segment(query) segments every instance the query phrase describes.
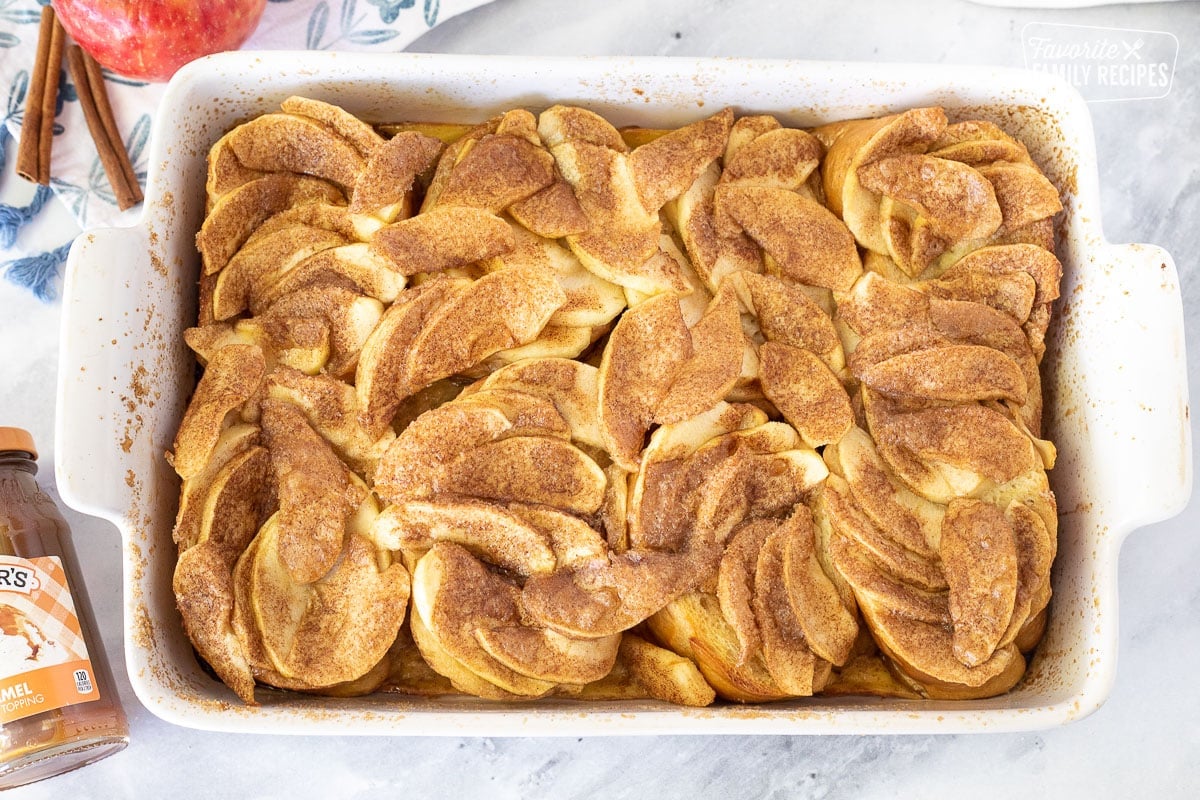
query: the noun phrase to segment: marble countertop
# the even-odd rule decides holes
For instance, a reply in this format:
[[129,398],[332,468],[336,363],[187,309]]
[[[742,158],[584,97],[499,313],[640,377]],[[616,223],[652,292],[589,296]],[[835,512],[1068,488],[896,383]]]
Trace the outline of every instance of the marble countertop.
[[[1120,565],[1120,662],[1116,684],[1108,703],[1091,716],[1060,729],[1012,735],[876,737],[684,737],[565,739],[298,737],[215,734],[175,727],[150,715],[131,693],[121,656],[119,536],[109,524],[68,511],[95,608],[131,720],[130,748],[84,770],[18,790],[9,796],[27,798],[202,797],[206,798],[385,797],[536,797],[794,797],[832,798],[1001,796],[1106,797],[1200,797],[1200,696],[1187,677],[1200,659],[1200,508],[1196,504],[1173,520],[1134,532],[1123,548]],[[1187,310],[1190,373],[1200,376],[1200,259],[1200,21],[1200,4],[1185,2],[1056,10],[991,7],[954,0],[915,4],[837,0],[797,3],[786,0],[502,0],[440,25],[409,49],[449,53],[608,54],[781,57],[1024,66],[1021,31],[1030,21],[1169,32],[1178,39],[1178,61],[1169,93],[1157,99],[1092,104],[1099,155],[1105,230],[1109,240],[1148,242],[1163,246],[1176,257]],[[52,489],[53,409],[60,309],[0,281],[0,342],[7,357],[0,365],[0,423],[30,428],[43,451],[43,484]],[[56,246],[73,224],[62,209],[53,209],[26,235]],[[27,187],[6,176],[0,197],[14,203],[27,196]]]

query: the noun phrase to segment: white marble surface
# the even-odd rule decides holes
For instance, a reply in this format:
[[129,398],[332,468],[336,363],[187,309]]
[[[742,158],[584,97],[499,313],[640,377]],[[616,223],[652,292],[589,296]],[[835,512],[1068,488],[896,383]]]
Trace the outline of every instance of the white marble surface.
[[[1061,797],[1200,797],[1200,698],[1190,674],[1200,660],[1200,507],[1194,506],[1178,518],[1132,534],[1121,556],[1121,658],[1116,686],[1108,703],[1092,716],[1061,729],[1021,735],[886,737],[682,737],[583,739],[302,738],[212,734],[174,727],[146,713],[130,692],[120,654],[120,572],[118,535],[109,524],[67,512],[86,563],[86,578],[131,719],[132,741],[127,751],[84,770],[11,793],[22,798],[173,798],[422,797],[811,797],[828,798],[1010,796],[1020,793]],[[1200,296],[1200,137],[1200,5],[1190,2],[1053,11],[994,8],[947,0],[919,5],[843,0],[797,3],[786,0],[585,0],[502,0],[432,31],[411,49],[465,53],[716,55],[1023,65],[1019,34],[1026,22],[1038,21],[1172,31],[1181,43],[1173,88],[1164,99],[1093,105],[1101,171],[1105,227],[1109,240],[1153,242],[1175,254],[1188,307],[1190,364],[1200,376]],[[27,426],[43,448],[43,484],[52,485],[53,408],[59,311],[0,281],[0,424]],[[54,213],[23,237],[23,245],[60,243],[71,223],[64,214]],[[10,202],[23,197],[27,189],[6,176],[0,194]]]

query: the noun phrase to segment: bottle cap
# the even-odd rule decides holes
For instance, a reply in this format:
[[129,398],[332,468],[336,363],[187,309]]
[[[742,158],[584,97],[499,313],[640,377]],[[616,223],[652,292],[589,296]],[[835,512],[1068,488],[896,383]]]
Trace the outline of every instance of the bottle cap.
[[13,427],[0,427],[0,451],[23,451],[28,453],[36,460],[37,452],[32,435],[24,429]]

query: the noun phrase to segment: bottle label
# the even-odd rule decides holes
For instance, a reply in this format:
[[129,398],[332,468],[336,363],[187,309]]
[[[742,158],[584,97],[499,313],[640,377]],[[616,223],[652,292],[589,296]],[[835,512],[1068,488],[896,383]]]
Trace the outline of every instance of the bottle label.
[[99,699],[99,691],[61,561],[58,557],[20,558],[0,555],[0,723],[6,723],[55,709]]

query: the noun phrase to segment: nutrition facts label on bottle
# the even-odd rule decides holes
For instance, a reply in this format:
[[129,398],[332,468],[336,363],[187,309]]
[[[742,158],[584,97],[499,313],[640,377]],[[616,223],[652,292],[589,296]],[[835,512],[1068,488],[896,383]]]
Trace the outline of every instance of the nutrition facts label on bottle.
[[26,559],[0,555],[0,722],[6,723],[50,710],[98,699],[99,693],[92,678],[93,671],[62,565],[57,556]]

